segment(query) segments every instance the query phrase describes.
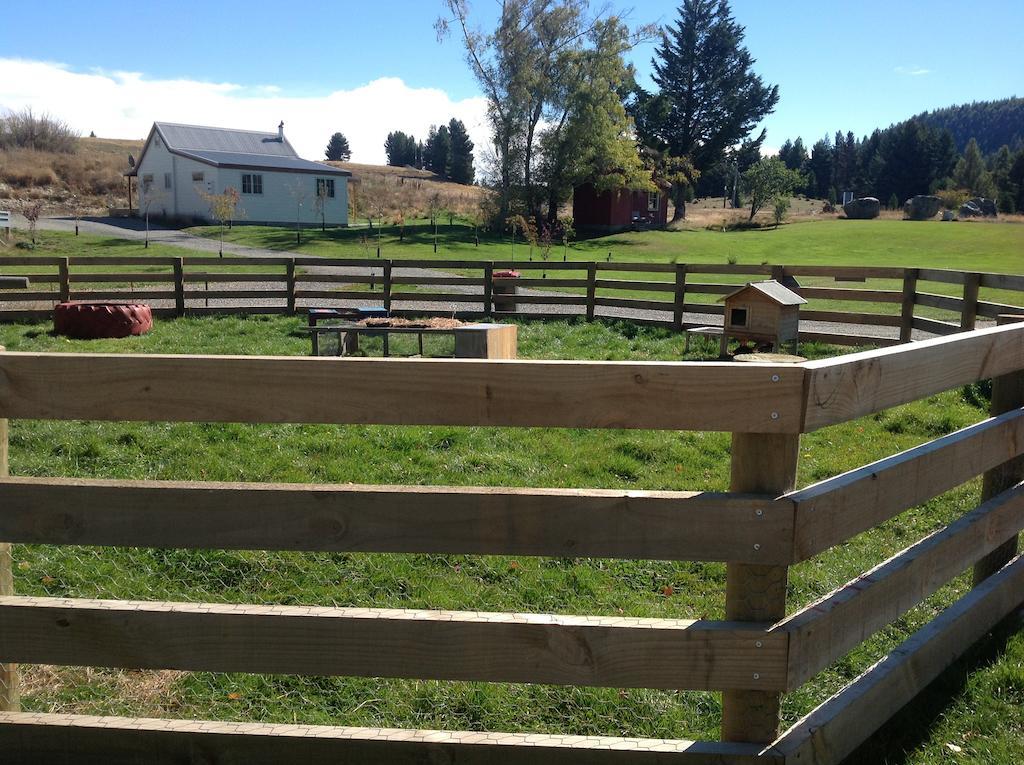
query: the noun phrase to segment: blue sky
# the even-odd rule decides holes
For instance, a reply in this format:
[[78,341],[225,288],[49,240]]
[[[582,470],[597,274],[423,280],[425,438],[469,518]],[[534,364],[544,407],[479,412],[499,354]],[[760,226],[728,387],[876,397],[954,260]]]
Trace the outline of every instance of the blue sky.
[[[275,125],[279,113],[295,131],[307,154],[319,152],[320,134],[338,129],[359,135],[357,158],[379,160],[380,147],[369,147],[389,119],[421,132],[450,112],[475,121],[474,136],[485,138],[479,94],[456,38],[439,44],[432,29],[442,3],[429,0],[393,0],[389,2],[266,2],[262,0],[160,3],[41,0],[5,6],[0,58],[0,75],[12,61],[62,65],[63,78],[52,78],[42,69],[8,71],[22,82],[0,84],[0,104],[13,109],[29,103],[63,117],[82,130],[125,137],[139,135],[152,119],[218,122],[246,117]],[[829,4],[799,0],[771,3],[760,0],[733,0],[733,13],[747,29],[747,45],[758,60],[756,69],[768,82],[780,84],[781,101],[767,122],[769,147],[798,134],[810,140],[837,129],[864,133],[932,107],[1018,95],[1023,79],[1019,57],[1024,1],[994,0],[976,8],[949,1]],[[674,21],[676,2],[635,0],[623,4],[634,23]],[[634,50],[633,59],[644,81],[648,81],[653,44]],[[471,6],[483,23],[494,20],[498,0],[477,0]],[[400,107],[382,103],[383,98],[400,98]],[[309,126],[318,113],[324,114],[323,125]],[[386,77],[390,87],[367,86]],[[103,95],[75,98],[93,90]],[[117,73],[134,73],[129,82]]]

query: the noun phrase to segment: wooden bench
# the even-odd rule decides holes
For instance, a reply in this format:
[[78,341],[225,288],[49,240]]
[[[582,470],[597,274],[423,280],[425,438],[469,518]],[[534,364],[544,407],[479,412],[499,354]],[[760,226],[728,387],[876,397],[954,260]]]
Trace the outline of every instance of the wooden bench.
[[311,338],[311,355],[320,356],[320,335],[335,334],[337,338],[337,356],[345,356],[358,350],[359,335],[378,336],[383,337],[383,353],[385,357],[390,355],[389,335],[394,334],[417,334],[419,355],[424,353],[423,339],[425,334],[451,334],[455,340],[454,358],[517,359],[517,329],[516,325],[494,324],[474,324],[450,328],[401,326],[395,327],[369,326],[349,323],[308,327]]

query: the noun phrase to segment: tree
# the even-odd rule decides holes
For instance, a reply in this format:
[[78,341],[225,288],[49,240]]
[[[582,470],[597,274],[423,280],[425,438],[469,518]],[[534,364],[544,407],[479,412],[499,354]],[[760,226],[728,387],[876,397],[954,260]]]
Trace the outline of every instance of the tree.
[[[641,140],[646,144],[668,149],[672,156],[689,157],[697,172],[709,169],[722,160],[729,148],[742,142],[762,119],[773,112],[779,98],[777,86],[767,86],[752,68],[755,61],[743,44],[745,29],[732,18],[728,0],[684,0],[677,22],[664,32],[653,62],[654,77],[660,92],[652,95],[639,90],[634,108],[641,116],[636,118]],[[677,187],[674,219],[685,218],[685,202],[681,188]],[[764,130],[754,141],[758,149],[765,136]]]
[[386,152],[388,165],[395,166],[419,166],[418,155],[418,146],[414,137],[401,131],[388,133],[384,146]]
[[450,139],[450,156],[449,160],[450,178],[455,182],[468,185],[473,183],[475,174],[473,153],[474,145],[463,122],[452,117],[448,125],[448,131]]
[[447,124],[439,127],[431,126],[424,149],[424,163],[425,169],[432,171],[443,179],[449,178],[452,142]]
[[833,163],[834,157],[831,139],[827,136],[813,144],[808,166],[809,172],[815,178],[815,185],[812,193],[807,195],[819,198],[826,198],[833,183]]
[[808,155],[801,137],[797,137],[795,141],[790,141],[788,138],[779,151],[779,157],[789,169],[802,172],[808,160]]
[[[224,226],[232,221],[235,217],[238,204],[240,200],[240,193],[233,187],[227,186],[222,194],[200,193],[209,206],[211,218],[219,224],[219,256],[223,258],[223,236]],[[146,208],[147,214],[147,247],[148,245],[148,203]],[[148,192],[146,196],[146,202],[149,202],[152,192]]]
[[[29,230],[32,244],[36,245],[36,238],[38,221],[43,214],[45,207],[45,201],[41,200],[28,200],[20,203],[19,210],[21,214],[26,220],[29,226]],[[146,247],[148,247],[148,212],[147,215],[147,236]]]
[[351,150],[346,137],[340,132],[336,132],[331,136],[325,152],[327,161],[349,161],[351,157]]
[[784,195],[780,196],[777,196],[774,201],[773,213],[774,223],[776,228],[782,223],[790,207],[791,202],[789,197]]
[[953,172],[953,179],[956,186],[967,191],[972,195],[988,197],[994,196],[994,185],[991,175],[987,170],[980,149],[976,140],[972,137],[966,147],[963,155],[957,163]]
[[743,174],[744,188],[750,196],[750,209],[749,220],[752,220],[761,207],[774,198],[782,196],[788,196],[799,184],[801,180],[799,173],[788,169],[782,161],[775,157],[761,159]]

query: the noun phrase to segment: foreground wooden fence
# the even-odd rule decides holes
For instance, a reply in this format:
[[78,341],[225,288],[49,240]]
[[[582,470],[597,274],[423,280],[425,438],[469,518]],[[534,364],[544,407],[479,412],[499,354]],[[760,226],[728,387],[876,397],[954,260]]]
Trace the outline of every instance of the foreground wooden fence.
[[[257,258],[249,257],[70,257],[4,257],[0,266],[30,269],[31,290],[0,292],[0,320],[48,317],[51,310],[38,305],[63,300],[138,300],[153,303],[158,314],[173,315],[241,312],[290,313],[310,307],[345,305],[382,306],[397,315],[455,315],[466,318],[493,315],[563,318],[574,315],[590,320],[613,314],[617,308],[651,312],[633,320],[681,329],[688,324],[686,314],[724,314],[719,298],[737,288],[743,281],[765,278],[831,280],[840,286],[804,286],[797,289],[810,303],[801,314],[801,320],[893,328],[892,337],[881,337],[840,327],[832,331],[801,331],[801,339],[849,345],[873,344],[885,346],[909,340],[915,328],[941,336],[975,328],[976,319],[1022,310],[1015,305],[982,299],[993,290],[1024,294],[1024,276],[892,267],[781,266],[591,262],[507,262],[351,259],[304,257]],[[494,292],[494,273],[513,267],[523,274],[516,282],[521,293],[513,299]],[[956,285],[957,296],[928,292],[929,284]],[[304,273],[304,269],[328,266],[344,269],[344,273]],[[927,307],[947,318],[925,318],[915,314],[916,307]],[[428,276],[418,269],[442,269]]]
[[[724,618],[695,620],[93,600],[17,596],[12,590],[9,549],[0,558],[0,654],[8,682],[0,716],[0,750],[4,762],[119,762],[644,763],[835,763],[842,759],[1024,599],[1024,560],[1015,556],[1016,536],[1024,524],[1024,324],[1013,324],[796,366],[707,363],[350,359],[0,353],[0,417],[61,420],[431,424],[478,426],[690,429],[732,432],[732,479],[728,493],[176,482],[0,477],[0,538],[8,543],[230,549],[597,556],[636,559],[725,561],[727,570]],[[16,663],[263,673],[365,676],[722,691],[721,742],[440,731],[422,731],[120,718],[18,712]],[[910,450],[796,491],[794,486],[802,434],[987,378],[994,378],[992,418]],[[785,602],[789,568],[983,473],[986,480],[978,507],[822,599],[787,615]],[[779,735],[779,700],[973,565],[977,581],[967,595],[791,729]]]

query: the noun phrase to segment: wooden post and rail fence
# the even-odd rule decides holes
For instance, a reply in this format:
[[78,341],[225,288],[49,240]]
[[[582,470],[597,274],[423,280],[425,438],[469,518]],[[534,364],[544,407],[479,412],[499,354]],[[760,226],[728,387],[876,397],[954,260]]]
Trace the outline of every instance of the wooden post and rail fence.
[[[743,365],[726,363],[361,359],[0,353],[0,419],[419,425],[687,430],[732,432],[732,475],[729,492],[226,483],[0,476],[0,584],[0,654],[6,685],[0,701],[0,751],[5,762],[293,762],[642,764],[665,763],[838,763],[1024,600],[1024,561],[1013,548],[1024,523],[1024,323],[1010,323],[911,344],[794,365]],[[101,600],[18,596],[10,575],[10,544],[87,546],[584,557],[726,562],[725,612],[700,620]],[[422,679],[720,691],[722,695],[721,741],[656,740],[545,734],[402,730],[90,716],[18,711],[15,664]],[[995,379],[990,419],[802,489],[794,487],[801,435],[988,378]],[[985,490],[977,507],[823,598],[787,614],[785,596],[788,569],[982,474]],[[779,731],[779,701],[974,565],[975,586],[875,666],[783,733]]]
[[[149,302],[157,315],[171,316],[234,313],[293,313],[307,308],[346,305],[380,305],[396,316],[431,315],[477,318],[487,316],[564,319],[573,315],[589,321],[613,316],[615,309],[637,309],[653,313],[630,319],[680,330],[706,321],[686,322],[686,314],[723,315],[718,299],[750,280],[773,278],[813,279],[818,285],[795,288],[809,303],[801,313],[801,320],[836,323],[836,331],[801,331],[801,339],[844,345],[890,345],[908,341],[915,330],[943,336],[975,328],[978,318],[991,320],[999,315],[1024,311],[1024,276],[935,269],[876,267],[684,264],[593,262],[507,262],[352,259],[304,257],[69,257],[3,257],[0,266],[23,270],[33,285],[28,290],[0,290],[0,321],[48,318],[52,308],[39,305],[68,300],[132,300]],[[499,295],[493,289],[494,272],[511,268],[522,272],[517,296]],[[851,331],[848,325],[893,327],[893,337],[879,337]],[[341,268],[348,273],[309,273],[305,269],[324,266]],[[939,294],[925,289],[929,283],[948,285],[944,290],[960,294]],[[823,280],[864,285],[820,286]],[[914,313],[920,307],[931,308],[931,319]],[[432,269],[438,274],[428,275],[407,269]],[[557,306],[558,313],[543,313],[544,306]]]

